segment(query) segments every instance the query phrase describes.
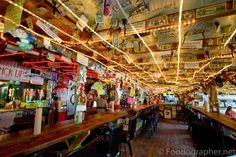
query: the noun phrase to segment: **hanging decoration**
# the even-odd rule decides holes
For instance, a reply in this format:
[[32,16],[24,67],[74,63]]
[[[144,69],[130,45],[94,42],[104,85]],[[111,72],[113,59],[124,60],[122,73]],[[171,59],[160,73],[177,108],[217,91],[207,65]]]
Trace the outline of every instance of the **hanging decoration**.
[[104,16],[111,16],[111,0],[105,0],[104,3]]
[[[18,7],[17,7],[13,5],[9,5],[6,10],[5,17],[9,19],[10,19],[16,23],[14,25],[11,21],[7,20],[4,21],[4,33],[9,32],[13,30],[20,25],[21,21],[22,14],[23,10]],[[24,1],[26,0],[14,0],[14,4],[15,3],[20,6],[23,7]]]

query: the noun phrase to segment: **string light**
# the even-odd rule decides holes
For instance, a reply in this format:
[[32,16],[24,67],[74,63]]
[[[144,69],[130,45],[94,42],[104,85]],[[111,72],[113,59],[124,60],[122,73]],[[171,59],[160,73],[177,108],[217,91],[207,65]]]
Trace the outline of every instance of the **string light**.
[[234,36],[236,33],[236,28],[234,31],[227,40],[224,45],[224,47],[227,46],[227,45]]
[[179,18],[178,33],[179,41],[178,45],[178,49],[177,51],[178,55],[177,60],[178,58],[177,63],[177,72],[176,81],[177,83],[179,78],[180,64],[180,54],[182,41],[181,37],[182,33],[181,35],[182,30],[181,25],[182,27],[181,19],[182,21],[182,15],[183,5],[183,1],[185,0],[180,0],[180,5],[179,14]]
[[[143,69],[134,62],[133,59],[131,59],[129,55],[118,48],[112,44],[102,37],[95,31],[82,20],[68,7],[60,0],[56,0],[67,10],[78,20],[91,31],[97,36],[105,42],[110,46],[126,56],[138,69],[142,69],[145,73],[144,69]],[[148,71],[147,73],[149,74]],[[155,82],[154,78],[153,79]]]
[[129,20],[127,15],[126,14],[119,1],[117,0],[116,1],[116,2],[121,10],[123,14],[134,31],[138,36],[143,43],[149,51],[151,55],[159,70],[159,71],[166,82],[170,82],[168,81],[167,81],[160,67],[157,62],[156,57],[155,59],[154,55],[152,51],[148,46],[141,36],[140,36],[138,32]]
[[213,77],[219,74],[226,69],[232,66],[232,64],[230,64],[224,67],[220,70],[217,72],[213,74],[208,76],[206,80],[205,78],[205,81],[209,80],[209,78]]
[[[175,25],[168,25],[170,26],[157,27],[142,31],[138,31],[138,33],[146,33],[153,32],[159,30],[157,31],[163,30],[172,29],[179,26]],[[187,22],[182,22],[184,26],[187,26],[191,24],[193,24],[197,21],[194,19],[193,20],[185,21]],[[136,34],[135,32],[127,32],[125,36],[130,36]],[[95,41],[90,41],[90,43],[102,42],[101,41],[103,40],[93,40]],[[121,34],[120,32],[119,37],[124,37],[124,34],[122,32]],[[74,44],[79,44],[74,42],[69,42],[67,43]],[[108,40],[112,39],[109,37],[107,38],[103,38],[107,40]]]
[[[42,21],[51,27],[62,33],[67,36],[79,42],[80,43],[86,48],[102,57],[108,60],[107,58],[98,52],[92,49],[78,39],[65,32],[53,25],[41,18],[28,10],[17,4],[10,0],[4,0],[15,6],[28,13],[41,21]],[[153,81],[156,81],[157,82],[149,72],[145,71],[140,67],[133,62],[136,67],[144,71],[144,73],[148,74],[151,78],[152,76]],[[121,65],[121,64],[114,62],[117,64]],[[115,61],[109,60],[113,62]]]
[[202,70],[212,62],[210,60],[209,62],[200,68],[199,70],[194,72],[193,77],[189,80],[193,80],[195,77],[196,73],[200,72]]
[[[219,55],[217,56],[213,56],[209,58],[204,60],[192,61],[180,61],[180,64],[189,64],[198,63],[202,63],[213,60],[219,59],[223,59],[232,58],[232,55]],[[174,61],[164,61],[160,63],[173,64],[178,64]],[[139,63],[139,65],[144,65],[144,64],[146,65],[151,64],[155,64],[151,62],[146,62],[148,63]]]
[[[22,25],[18,25],[22,28],[34,35],[42,38],[45,38],[53,43],[63,47],[71,51],[76,53],[80,53],[80,52],[77,51],[61,44],[56,41],[52,40],[52,39],[45,36],[37,33],[30,29]],[[99,63],[105,67],[109,68],[108,67],[108,66],[98,60],[93,57],[91,57],[87,55],[81,53],[81,54],[82,55],[91,59],[94,60]],[[13,24],[17,24],[15,22],[10,19],[6,17],[3,17],[1,14],[0,17],[13,23]],[[132,74],[130,70],[129,72],[129,70],[125,68],[121,65],[122,69],[123,68],[131,74]],[[144,79],[146,82],[146,79],[142,77],[139,76],[139,75],[135,75],[141,79]],[[118,70],[113,68],[112,69],[121,72],[119,73],[123,73]],[[141,83],[145,84],[143,81],[139,80],[139,82],[143,82]],[[49,67],[40,67],[42,68],[46,68],[46,69]],[[47,62],[49,61],[44,61]],[[38,62],[33,62],[36,63]],[[37,67],[36,65],[35,68]],[[105,59],[107,59],[106,57]],[[116,63],[115,61],[114,63]]]

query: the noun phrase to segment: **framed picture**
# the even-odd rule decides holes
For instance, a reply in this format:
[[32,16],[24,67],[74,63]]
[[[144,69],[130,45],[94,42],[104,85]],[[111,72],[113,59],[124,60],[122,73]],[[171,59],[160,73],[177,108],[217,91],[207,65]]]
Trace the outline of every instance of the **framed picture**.
[[198,9],[196,9],[196,18],[201,18],[214,15],[221,14],[225,12],[226,12],[226,3],[222,3],[218,4],[202,8]]
[[171,110],[164,110],[164,118],[169,119],[171,119]]

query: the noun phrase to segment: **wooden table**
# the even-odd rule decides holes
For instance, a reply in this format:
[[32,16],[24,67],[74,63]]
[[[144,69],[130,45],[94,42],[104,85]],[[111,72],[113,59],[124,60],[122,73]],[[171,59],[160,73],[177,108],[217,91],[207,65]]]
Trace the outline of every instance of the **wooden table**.
[[32,134],[32,130],[25,131],[21,131],[18,133],[14,133],[6,135],[5,137],[1,139],[0,144],[0,154],[5,157],[10,156],[21,154],[27,154],[43,149],[47,147],[63,141],[65,141],[69,138],[86,132],[99,126],[115,120],[126,116],[128,114],[125,112],[113,112],[115,113],[103,112],[105,113],[100,113],[93,115],[88,116],[83,124],[74,125],[74,124],[73,120],[66,121],[59,123],[56,124],[52,126],[48,126],[44,127],[41,134],[36,136]]
[[225,126],[235,131],[236,131],[236,120],[230,118],[222,114],[211,112],[207,112],[203,109],[202,108],[198,108],[194,107],[193,109],[192,107],[193,110],[198,112],[216,121],[224,126]]

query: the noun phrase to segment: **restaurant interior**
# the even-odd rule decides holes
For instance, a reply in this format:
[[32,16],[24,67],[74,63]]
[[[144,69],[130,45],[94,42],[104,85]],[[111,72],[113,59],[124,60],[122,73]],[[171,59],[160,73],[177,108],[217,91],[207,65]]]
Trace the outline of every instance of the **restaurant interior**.
[[101,157],[169,157],[236,156],[236,27],[236,0],[65,0],[0,0],[0,157]]

